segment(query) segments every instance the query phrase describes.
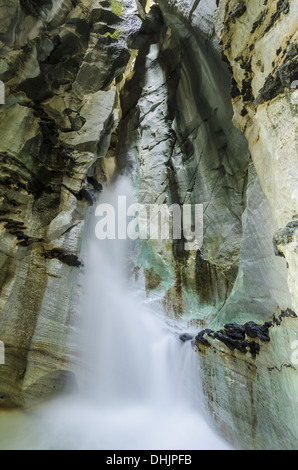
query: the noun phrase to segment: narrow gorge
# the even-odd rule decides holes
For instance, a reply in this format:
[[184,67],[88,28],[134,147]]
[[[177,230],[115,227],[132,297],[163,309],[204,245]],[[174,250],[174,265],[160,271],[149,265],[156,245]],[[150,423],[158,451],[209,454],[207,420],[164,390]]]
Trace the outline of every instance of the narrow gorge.
[[[150,369],[157,382],[151,395],[165,403],[182,379],[183,401],[203,401],[214,446],[242,449],[257,450],[297,450],[298,440],[298,194],[297,115],[298,96],[297,35],[298,5],[292,0],[113,0],[0,0],[0,79],[6,91],[0,111],[0,339],[5,349],[5,363],[0,366],[0,427],[18,412],[30,419],[30,412],[69,395],[75,395],[86,386],[82,377],[82,333],[90,307],[88,299],[95,295],[90,320],[99,376],[94,378],[101,403],[109,402],[110,390],[98,377],[121,376],[123,355],[129,357],[130,367],[140,371],[139,382],[133,374],[114,384],[125,396],[132,397],[142,381],[144,394],[151,388]],[[200,205],[203,209],[203,243],[199,250],[185,250],[185,239],[142,239],[133,244],[122,273],[126,247],[117,241],[116,251],[103,243],[100,255],[89,249],[102,243],[93,236],[97,205],[128,195],[136,203],[144,205]],[[204,439],[205,424],[198,424],[189,412],[192,441],[180,436],[176,439],[189,450],[208,444]],[[161,342],[155,361],[165,365],[163,370],[155,369],[150,343]],[[159,335],[159,321],[167,323],[170,336],[166,339]],[[144,305],[159,314],[157,323],[152,324]],[[137,305],[126,293],[130,289],[143,299]],[[113,317],[125,306],[130,316]],[[0,432],[0,448],[10,447]],[[130,287],[121,284],[127,272]],[[81,446],[105,446],[95,441]],[[171,426],[179,428],[179,417]],[[133,439],[125,447],[134,449]]]

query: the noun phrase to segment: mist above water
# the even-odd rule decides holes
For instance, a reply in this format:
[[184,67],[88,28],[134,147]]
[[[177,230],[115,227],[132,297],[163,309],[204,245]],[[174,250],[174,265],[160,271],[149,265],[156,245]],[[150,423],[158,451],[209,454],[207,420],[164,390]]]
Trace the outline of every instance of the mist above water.
[[[14,419],[18,430],[5,446],[10,448],[96,450],[159,450],[230,449],[227,445],[208,424],[201,390],[198,357],[189,342],[184,343],[179,340],[179,334],[185,331],[182,324],[169,323],[160,311],[147,305],[143,292],[131,287],[127,280],[127,248],[127,241],[98,241],[93,233],[96,221],[93,217],[85,243],[86,258],[84,282],[84,292],[81,303],[82,320],[82,366],[79,373],[80,390],[76,396],[57,399],[47,405],[28,413],[22,418],[11,415],[11,427]],[[116,204],[118,195],[131,195],[129,183],[122,179],[115,188],[104,190],[100,202]]]

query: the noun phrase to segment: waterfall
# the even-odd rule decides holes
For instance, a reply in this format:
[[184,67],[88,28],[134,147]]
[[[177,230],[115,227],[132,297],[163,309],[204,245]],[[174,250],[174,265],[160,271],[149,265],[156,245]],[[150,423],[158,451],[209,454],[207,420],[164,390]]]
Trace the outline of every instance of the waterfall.
[[[126,276],[127,252],[132,248],[126,240],[97,240],[95,236],[95,217],[93,217],[86,235],[84,290],[81,303],[82,323],[81,347],[82,351],[82,364],[80,372],[80,390],[75,396],[63,397],[26,414],[26,425],[21,423],[15,443],[18,448],[49,449],[102,449],[106,450],[201,449],[229,449],[228,445],[215,432],[208,423],[200,383],[198,356],[194,351],[190,341],[182,342],[178,335],[185,331],[186,325],[167,321],[162,312],[146,303],[146,298],[142,291],[129,283]],[[132,198],[130,184],[123,178],[114,188],[104,190],[99,201],[115,205],[118,194]]]

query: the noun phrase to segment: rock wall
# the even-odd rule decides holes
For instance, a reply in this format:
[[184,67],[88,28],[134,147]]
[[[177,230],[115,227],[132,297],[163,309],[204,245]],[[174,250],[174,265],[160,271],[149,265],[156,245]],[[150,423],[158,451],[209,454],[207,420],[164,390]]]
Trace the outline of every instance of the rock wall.
[[209,407],[220,429],[239,447],[260,449],[297,447],[297,386],[296,355],[293,345],[297,340],[297,215],[297,153],[295,127],[297,96],[295,89],[297,7],[293,1],[161,0],[150,9],[144,2],[84,0],[10,1],[1,0],[0,79],[5,83],[6,101],[0,108],[0,267],[0,339],[6,345],[6,365],[0,368],[0,405],[5,406],[20,405],[65,388],[75,377],[79,288],[79,273],[83,266],[80,250],[85,220],[90,206],[104,184],[112,182],[117,173],[127,172],[133,176],[138,200],[143,203],[177,204],[204,204],[204,244],[199,252],[184,251],[185,240],[141,243],[133,259],[135,276],[143,269],[148,296],[162,303],[168,314],[189,319],[204,328],[196,337],[196,347],[201,358],[203,384]]
[[155,5],[144,23],[137,41],[140,48],[133,77],[127,82],[121,94],[122,119],[119,125],[119,140],[116,152],[120,168],[133,172],[138,187],[139,201],[144,204],[202,204],[204,208],[204,244],[200,252],[184,251],[185,240],[161,242],[154,240],[141,244],[134,261],[137,269],[145,266],[145,273],[148,296],[160,298],[168,313],[180,316],[195,318],[204,324],[216,315],[225,303],[238,274],[242,231],[241,217],[245,207],[248,162],[250,157],[245,139],[232,123],[232,109],[229,92],[230,82],[229,74],[216,49],[215,38],[207,39],[212,22],[208,23],[206,32],[188,22],[182,14],[167,10],[168,4],[160,2],[161,10]]
[[[297,332],[297,198],[297,146],[295,124],[297,117],[297,98],[295,88],[297,76],[297,5],[293,2],[268,1],[262,2],[247,1],[233,2],[222,0],[215,14],[216,33],[220,39],[224,55],[232,75],[232,99],[234,111],[234,123],[246,136],[258,181],[252,177],[247,192],[247,208],[243,217],[244,236],[242,240],[240,270],[231,296],[218,318],[217,325],[227,323],[221,331],[208,335],[208,345],[197,342],[198,349],[201,354],[205,390],[210,408],[221,428],[243,447],[253,449],[297,449],[297,394],[298,388],[296,350]],[[258,302],[255,313],[267,320],[261,328],[268,328],[268,338],[261,338],[253,333],[247,334],[247,325],[230,325],[234,320],[247,321],[249,317],[237,316],[238,304],[245,306],[254,299]],[[275,255],[286,258],[284,265],[272,257],[272,239]],[[276,305],[281,309],[287,304],[291,308],[276,315]],[[254,236],[249,239],[246,235],[252,228]],[[285,265],[288,270],[285,279]]]
[[[297,120],[297,56],[297,22],[298,8],[294,1],[275,1],[263,2],[233,2],[221,1],[215,16],[217,33],[220,38],[224,54],[233,75],[233,92],[234,122],[247,138],[252,157],[262,189],[268,200],[272,215],[279,230],[294,222],[297,218],[298,206],[297,137],[295,127]],[[295,272],[297,261],[294,251],[283,242],[281,251],[287,258],[289,278],[288,283],[293,299],[293,306],[297,311],[297,292],[293,278],[297,279]]]
[[134,261],[137,270],[144,266],[148,296],[161,300],[169,314],[198,319],[198,323],[223,325],[230,315],[240,321],[250,318],[263,320],[276,311],[291,306],[292,302],[287,283],[287,269],[285,260],[276,258],[271,240],[279,227],[263,191],[248,149],[247,142],[233,124],[233,110],[231,102],[231,75],[222,58],[222,51],[215,33],[213,15],[216,8],[215,2],[202,2],[197,5],[187,2],[160,2],[160,9],[153,7],[142,27],[137,43],[139,51],[134,74],[127,82],[121,94],[122,119],[118,129],[119,139],[116,152],[119,168],[134,172],[138,187],[139,202],[149,204],[204,204],[204,244],[199,252],[184,252],[183,242],[162,242],[152,241],[141,244]]
[[77,361],[76,344],[79,289],[78,276],[82,262],[80,251],[84,221],[87,210],[101,188],[100,178],[105,179],[103,170],[95,180],[94,168],[103,166],[102,162],[110,146],[111,135],[118,122],[118,93],[121,87],[121,78],[127,69],[131,56],[129,43],[141,24],[134,2],[81,1],[59,0],[48,1],[20,0],[8,1],[0,0],[1,25],[0,78],[5,84],[5,105],[0,107],[0,230],[1,234],[0,263],[0,338],[5,343],[6,363],[0,369],[0,402],[2,406],[19,405],[30,400],[64,388],[71,378]]
[[[116,152],[120,167],[133,171],[138,185],[139,201],[143,203],[200,203],[204,205],[204,243],[201,252],[185,254],[180,243],[150,241],[141,245],[134,262],[137,269],[144,267],[148,297],[161,299],[168,313],[190,319],[209,328],[198,335],[196,343],[202,362],[202,377],[209,407],[217,425],[238,446],[251,449],[290,448],[297,446],[297,377],[295,357],[293,349],[297,336],[296,298],[297,294],[296,230],[297,152],[293,122],[295,118],[294,63],[295,5],[289,1],[287,9],[278,2],[220,2],[218,10],[215,2],[170,1],[158,0],[161,12],[154,6],[143,26],[144,43],[140,48],[134,75],[124,88],[121,95],[123,114],[119,127],[119,144]],[[258,325],[269,333],[265,339],[254,333]],[[278,46],[277,58],[271,57],[273,37]],[[252,324],[252,340],[246,332]]]
[[292,310],[288,309],[264,324],[248,322],[243,325],[228,322],[223,329],[215,331],[209,330],[201,332],[196,339],[196,347],[201,359],[201,371],[206,401],[215,425],[230,441],[236,448],[248,450],[295,450],[297,446],[297,350],[293,349],[292,345],[297,343],[297,316]]

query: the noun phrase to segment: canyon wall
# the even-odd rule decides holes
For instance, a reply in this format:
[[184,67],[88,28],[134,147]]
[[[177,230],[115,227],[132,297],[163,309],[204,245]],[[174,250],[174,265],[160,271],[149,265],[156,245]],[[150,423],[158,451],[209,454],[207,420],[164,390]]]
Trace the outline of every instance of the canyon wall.
[[208,327],[196,337],[196,347],[201,359],[203,384],[209,408],[216,424],[233,443],[241,447],[262,449],[295,448],[297,444],[297,381],[295,344],[297,340],[297,259],[297,152],[294,122],[296,118],[295,65],[295,24],[297,13],[295,5],[289,2],[286,7],[279,2],[220,2],[218,9],[215,1],[158,1],[159,9],[153,6],[143,25],[138,42],[139,52],[133,77],[128,80],[121,94],[123,117],[119,126],[119,140],[116,152],[120,167],[133,172],[138,190],[139,202],[149,204],[200,203],[204,208],[204,244],[199,252],[184,252],[183,245],[185,240],[173,242],[152,240],[141,244],[134,258],[136,273],[143,268],[148,297],[163,304],[168,315],[191,320],[192,324]]
[[5,343],[6,365],[0,367],[0,406],[23,405],[63,389],[76,380],[80,285],[79,276],[84,270],[81,248],[85,220],[103,185],[112,182],[116,174],[127,173],[134,179],[138,202],[149,204],[202,204],[204,216],[204,243],[199,251],[185,251],[185,240],[140,241],[132,259],[134,277],[144,275],[147,297],[163,306],[168,316],[187,319],[197,327],[196,349],[201,359],[203,387],[211,413],[222,432],[242,448],[297,448],[297,386],[296,356],[298,296],[297,281],[298,174],[295,123],[297,112],[296,70],[297,42],[297,7],[293,1],[160,0],[150,8],[143,2],[124,1],[30,0],[10,1],[0,0],[0,13],[3,25],[0,37],[0,78],[5,84],[5,105],[0,106],[0,231],[0,340]]
[[[141,24],[134,2],[80,1],[63,0],[43,1],[26,0],[2,1],[0,5],[1,23],[0,79],[5,83],[5,105],[0,106],[0,225],[1,237],[0,260],[0,336],[5,345],[6,364],[0,368],[0,401],[3,406],[17,405],[62,389],[74,378],[73,374],[77,361],[79,273],[83,268],[80,250],[86,212],[102,188],[100,181],[105,179],[101,169],[110,145],[111,135],[119,120],[118,94],[122,84],[115,82],[125,73],[131,58],[129,43]],[[95,178],[96,169],[100,176]]]
[[[224,58],[232,75],[232,98],[234,113],[233,121],[247,138],[257,180],[252,176],[247,191],[247,207],[243,217],[244,234],[241,246],[240,269],[233,291],[227,304],[218,317],[218,325],[226,324],[222,330],[199,335],[197,345],[202,358],[205,391],[208,397],[208,402],[217,423],[221,423],[222,429],[245,448],[270,449],[297,449],[297,314],[297,187],[298,170],[296,125],[297,121],[297,92],[294,84],[297,79],[297,23],[298,11],[295,2],[264,1],[236,2],[221,1],[215,15],[216,31],[223,49]],[[249,302],[248,293],[250,298],[262,298],[265,291],[267,299],[261,308],[264,323],[259,327],[251,320],[257,321],[254,315],[245,316],[241,321],[246,323],[242,325],[230,323],[240,320],[233,312],[237,311],[239,305]],[[285,258],[284,266],[272,259],[273,247],[276,257]],[[251,441],[244,438],[245,434],[251,436]],[[286,301],[288,308],[283,311]]]
[[135,73],[125,86],[121,95],[121,102],[124,116],[119,125],[119,140],[117,154],[119,165],[134,170],[141,202],[149,204],[202,204],[204,213],[204,242],[200,251],[186,252],[182,242],[169,243],[153,241],[142,243],[134,264],[138,267],[146,266],[145,276],[149,296],[160,298],[170,314],[197,319],[203,325],[212,323],[222,325],[232,315],[234,320],[241,321],[249,317],[262,321],[279,309],[286,309],[292,303],[287,281],[286,261],[275,257],[272,238],[280,226],[272,213],[269,201],[263,191],[246,140],[233,124],[233,110],[231,100],[231,75],[222,58],[222,50],[215,33],[213,16],[216,8],[216,2],[167,2],[159,1],[162,17],[157,7],[153,7],[143,26],[138,42],[144,37],[135,66]]

